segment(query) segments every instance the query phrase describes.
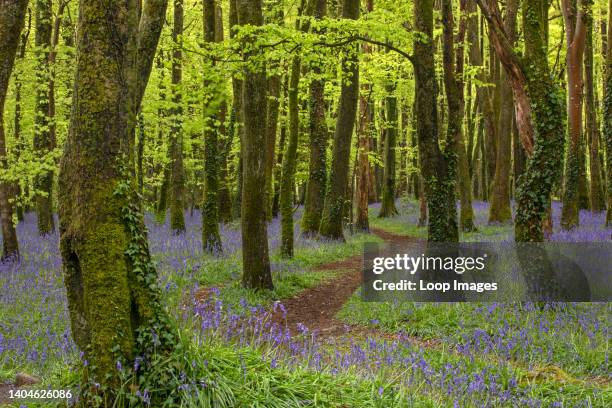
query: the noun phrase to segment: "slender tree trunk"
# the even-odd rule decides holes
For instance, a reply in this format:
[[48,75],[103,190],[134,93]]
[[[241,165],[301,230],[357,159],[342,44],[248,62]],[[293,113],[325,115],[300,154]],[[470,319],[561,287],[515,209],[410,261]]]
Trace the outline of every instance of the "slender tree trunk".
[[[219,117],[220,99],[216,92],[217,84],[210,80],[204,80],[204,88],[208,92],[206,105],[204,109],[205,114],[204,149],[204,169],[205,173],[204,202],[202,208],[202,244],[205,252],[214,253],[222,252],[222,244],[219,229],[219,214],[218,203],[219,175],[218,128],[217,121]],[[215,42],[216,32],[216,9],[215,0],[205,0],[203,10],[203,26],[205,42],[211,44]],[[214,62],[208,66],[214,67]]]
[[299,56],[293,56],[289,85],[288,95],[289,131],[287,143],[283,159],[280,189],[281,240],[281,255],[285,257],[293,257],[293,252],[294,231],[293,214],[295,173],[297,158],[297,150],[299,131],[299,119],[298,90],[301,64]]
[[[55,119],[50,116],[50,101],[51,97],[49,53],[51,47],[52,25],[52,0],[36,0],[35,26],[36,30],[35,39],[36,54],[38,65],[36,69],[37,88],[36,97],[36,111],[34,137],[34,146],[39,160],[48,163],[53,161],[50,155],[55,145],[52,123]],[[36,204],[38,220],[38,228],[40,236],[54,232],[53,205],[53,171],[47,170],[36,176],[34,185],[36,197]]]
[[[370,123],[371,113],[371,105],[367,98],[370,97],[363,94],[365,89],[362,89],[362,95],[360,95],[359,111],[358,149],[356,186],[357,218],[356,216],[355,229],[360,232],[369,232],[369,216],[368,209],[371,175],[371,170],[369,160],[369,142],[372,124]],[[368,54],[369,46],[364,45],[364,54]]]
[[[0,5],[0,169],[6,171],[8,166],[7,159],[6,142],[3,121],[4,108],[10,76],[13,69],[20,34],[24,24],[25,14],[28,2],[24,0],[4,0]],[[11,187],[9,182],[2,180],[0,184],[0,219],[3,242],[2,259],[15,258],[19,257],[18,241],[12,217],[13,208],[9,198]]]
[[[14,94],[15,96],[14,102],[15,106],[14,117],[14,140],[15,138],[14,158],[15,162],[19,162],[21,152],[25,146],[21,132],[22,108],[22,89],[23,81],[21,72],[18,72],[14,77],[15,90]],[[17,60],[21,61],[24,59],[30,31],[31,27],[31,13],[28,11],[28,22],[26,27],[21,34],[19,48],[17,55]],[[14,189],[17,201],[15,207],[18,221],[23,220],[24,214],[24,205],[18,201],[19,198],[22,194],[22,184],[20,179],[17,179],[14,184]]]
[[587,30],[584,66],[585,74],[585,97],[586,133],[588,145],[589,159],[590,187],[590,207],[591,211],[596,212],[604,211],[606,207],[604,191],[601,176],[601,167],[599,151],[599,141],[600,137],[595,104],[595,87],[593,69],[593,21],[589,18]]
[[[301,223],[301,233],[308,235],[317,233],[319,229],[325,195],[327,178],[327,169],[326,158],[328,131],[325,119],[324,80],[319,78],[323,69],[317,64],[313,64],[312,70],[315,77],[311,83],[309,89],[310,99],[309,120],[310,153],[309,160],[309,172],[303,217]],[[327,9],[325,0],[315,0],[314,18],[321,21],[326,15]]]
[[607,28],[608,28],[606,57],[605,62],[605,75],[603,111],[604,124],[603,129],[606,151],[606,161],[605,165],[607,177],[607,205],[606,226],[612,226],[612,1],[608,0],[608,21]]
[[[268,250],[266,208],[265,149],[261,149],[266,143],[266,116],[261,114],[266,111],[266,93],[267,89],[265,69],[255,71],[251,68],[245,66],[242,94],[242,104],[244,127],[242,142],[243,178],[241,215],[242,235],[243,285],[248,288],[273,288]],[[235,0],[237,4],[238,20],[241,25],[261,26],[263,22],[261,0]],[[251,36],[244,39],[248,44],[256,41],[255,37]],[[248,60],[250,53],[243,56]]]
[[[512,90],[506,72],[502,70],[499,83],[500,87],[500,110],[499,125],[497,133],[498,137],[495,165],[496,163],[494,178],[491,191],[491,204],[488,223],[504,223],[512,220],[512,216],[510,204],[510,183],[512,132],[513,108],[513,99]],[[519,0],[510,0],[507,4],[504,19],[504,28],[510,43],[513,47],[516,40],[516,20],[519,4]]]
[[[136,119],[150,72],[167,5],[166,1],[146,2],[139,20],[139,8],[135,4],[114,0],[103,3],[93,0],[80,0],[75,89],[69,132],[60,166],[59,204],[60,216],[60,244],[73,338],[90,363],[85,382],[98,382],[103,405],[113,405],[114,390],[123,384],[116,366],[118,360],[124,367],[132,367],[136,355],[142,358],[141,372],[150,369],[145,362],[151,361],[153,351],[162,356],[174,347],[175,340],[163,305],[156,272],[150,257],[141,205],[135,190],[133,141]],[[83,405],[94,406],[84,394]]]
[[415,29],[424,34],[414,41],[414,55],[413,62],[415,73],[415,81],[417,132],[421,170],[424,182],[429,217],[428,228],[428,242],[458,242],[458,230],[456,216],[455,193],[454,148],[454,140],[448,138],[445,152],[441,150],[439,144],[439,131],[437,119],[437,112],[433,36],[433,0],[416,0],[414,3]]
[[[235,121],[232,131],[238,136],[240,147],[240,151],[242,151],[242,145],[244,126],[242,103],[242,96],[243,80],[235,75],[232,79],[232,110]],[[237,219],[241,217],[242,196],[243,176],[243,171],[242,154],[239,153],[236,185],[232,201],[232,218]],[[235,38],[236,30],[238,26],[238,19],[237,0],[230,0],[229,19],[230,32],[229,32],[230,38]]]
[[579,226],[579,194],[584,157],[582,127],[583,59],[586,40],[586,30],[588,15],[588,0],[562,0],[562,11],[564,18],[567,48],[566,65],[568,89],[568,100],[567,105],[569,144],[565,164],[563,198],[563,206],[561,218],[561,225],[563,229],[570,229]]
[[174,22],[172,36],[173,43],[172,62],[172,84],[171,88],[172,100],[172,106],[169,113],[171,120],[169,139],[170,167],[169,196],[170,194],[170,228],[174,234],[182,234],[185,230],[184,212],[185,202],[185,171],[183,161],[183,142],[182,119],[183,112],[182,105],[182,92],[181,88],[182,76],[182,44],[184,13],[183,0],[174,0]]
[[443,52],[445,89],[449,115],[447,133],[447,139],[454,139],[457,159],[457,181],[461,205],[460,220],[460,229],[465,232],[475,230],[472,205],[471,186],[469,175],[469,167],[462,128],[465,105],[463,93],[463,80],[464,50],[463,50],[466,27],[466,12],[467,0],[462,0],[460,4],[461,16],[457,36],[458,47],[455,55],[454,22],[451,0],[442,0],[442,12],[444,28],[444,47]]
[[386,114],[385,125],[384,166],[382,195],[381,208],[378,217],[383,218],[395,216],[398,212],[395,206],[395,182],[396,177],[395,173],[396,163],[396,149],[398,126],[398,118],[397,99],[394,94],[395,90],[395,85],[387,85],[386,88],[387,95],[385,99]]
[[[343,239],[343,217],[349,173],[349,161],[351,142],[356,116],[357,104],[359,96],[359,62],[357,49],[353,49],[342,61],[342,70],[343,76],[338,111],[338,117],[334,137],[333,152],[330,176],[330,184],[326,194],[321,223],[319,231],[322,236],[334,239]],[[356,0],[344,0],[342,14],[342,18],[355,20],[359,18],[359,11],[360,2]]]

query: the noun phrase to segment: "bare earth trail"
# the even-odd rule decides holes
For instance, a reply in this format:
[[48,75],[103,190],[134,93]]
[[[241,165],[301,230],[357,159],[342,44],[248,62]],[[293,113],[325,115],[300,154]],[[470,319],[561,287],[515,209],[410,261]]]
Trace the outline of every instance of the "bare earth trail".
[[[353,336],[357,334],[367,334],[374,330],[359,326],[350,326],[334,317],[361,284],[362,278],[362,254],[350,258],[319,265],[313,269],[317,271],[342,271],[338,276],[312,288],[308,288],[291,298],[280,300],[285,310],[284,314],[278,307],[273,314],[273,319],[280,324],[286,324],[292,332],[296,333],[298,324],[302,324],[312,332],[317,332],[319,337],[333,337],[340,336],[348,332]],[[393,234],[380,229],[371,229],[372,233],[383,239],[386,244],[397,244],[420,241],[418,238]]]

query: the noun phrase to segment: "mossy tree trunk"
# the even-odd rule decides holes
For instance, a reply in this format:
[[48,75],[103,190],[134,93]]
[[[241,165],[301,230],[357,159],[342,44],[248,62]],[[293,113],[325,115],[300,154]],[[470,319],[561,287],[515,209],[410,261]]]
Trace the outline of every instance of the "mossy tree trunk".
[[547,55],[547,37],[548,11],[547,0],[525,0],[522,5],[523,30],[525,39],[525,55],[522,60],[514,51],[503,26],[498,4],[495,0],[476,0],[489,24],[490,38],[511,82],[515,104],[515,111],[521,143],[529,157],[526,168],[516,191],[517,211],[515,222],[515,241],[520,242],[539,242],[544,239],[543,224],[546,220],[553,186],[559,179],[561,171],[557,154],[564,149],[563,110],[559,89],[551,76]]
[[[24,21],[28,0],[3,0],[0,4],[0,169],[6,170],[8,165],[3,116],[9,80],[13,69],[15,58]],[[0,219],[3,240],[2,259],[15,258],[19,257],[18,239],[13,221],[13,212],[12,203],[8,200],[11,189],[11,183],[5,180],[0,180]]]
[[183,141],[182,118],[183,113],[182,104],[182,91],[181,87],[182,77],[182,44],[184,13],[183,0],[174,0],[173,25],[172,38],[173,42],[172,63],[172,84],[171,88],[172,96],[172,104],[169,112],[171,121],[169,138],[170,168],[169,196],[170,200],[170,225],[171,231],[175,234],[182,234],[185,230],[184,210],[185,204],[185,172],[183,158]]
[[467,0],[461,0],[460,5],[461,16],[456,37],[457,48],[455,52],[454,22],[451,0],[444,0],[442,4],[442,18],[444,26],[444,46],[443,51],[444,73],[444,80],[449,114],[447,132],[447,138],[454,140],[457,160],[457,181],[459,193],[461,210],[460,215],[460,229],[465,232],[474,230],[471,186],[466,148],[462,128],[465,108],[463,76],[464,58],[464,41],[467,25],[466,14]]
[[34,134],[34,148],[39,159],[45,163],[44,169],[35,178],[36,205],[38,220],[38,230],[40,235],[45,235],[54,232],[53,205],[53,171],[47,169],[53,162],[51,154],[55,144],[55,133],[53,124],[54,118],[50,116],[52,95],[53,90],[50,86],[50,64],[49,58],[51,46],[52,29],[52,0],[37,0],[35,6],[35,46],[38,65],[36,69],[36,108]]
[[[219,229],[218,189],[219,185],[219,153],[218,148],[219,144],[217,120],[219,116],[220,98],[217,92],[217,84],[209,80],[205,80],[205,89],[209,93],[204,111],[205,115],[204,121],[205,125],[204,138],[204,169],[205,173],[204,200],[202,208],[202,242],[204,251],[211,253],[221,252],[222,246]],[[205,0],[203,10],[203,21],[204,39],[206,43],[214,43],[216,30],[216,6],[214,0]],[[214,61],[206,64],[214,67]]]
[[[494,177],[491,189],[491,195],[490,200],[491,204],[488,223],[505,223],[512,220],[512,214],[510,204],[510,181],[511,159],[513,107],[513,96],[507,73],[502,69],[499,82],[500,88],[500,113],[498,131],[498,138],[495,165],[496,164]],[[507,4],[504,19],[504,28],[510,43],[514,45],[516,38],[516,22],[519,4],[519,0],[510,0]]]
[[[243,83],[242,79],[237,76],[232,76],[232,115],[234,120],[230,130],[233,137],[237,136],[240,146],[240,152],[242,149],[242,143],[244,127],[242,104],[242,93]],[[241,216],[241,209],[243,176],[242,155],[239,153],[236,185],[232,194],[231,205],[232,219],[239,219]],[[230,0],[229,11],[229,37],[234,39],[238,25],[238,19],[237,0]]]
[[607,46],[605,64],[605,75],[603,111],[603,121],[604,119],[603,129],[606,151],[606,161],[605,165],[607,177],[607,205],[606,226],[612,226],[612,1],[608,0],[608,25]]
[[386,115],[384,124],[385,132],[384,157],[384,165],[382,191],[381,202],[381,207],[378,216],[380,218],[392,217],[399,214],[395,205],[396,185],[396,150],[398,127],[398,116],[397,99],[394,94],[395,90],[395,84],[386,85],[385,111]]
[[[276,72],[268,78],[267,82],[268,90],[267,113],[266,145],[266,211],[267,219],[272,220],[273,216],[272,211],[272,207],[274,196],[274,188],[273,184],[275,152],[279,118],[281,81],[281,72]],[[277,0],[264,3],[269,9],[265,15],[269,16],[270,22],[282,26],[284,25],[284,10],[281,2]],[[279,65],[283,62],[279,59],[268,60],[268,68],[272,71],[278,70]]]
[[[133,140],[136,118],[150,71],[155,51],[164,20],[167,1],[146,1],[141,11],[135,2],[80,0],[75,89],[69,131],[60,166],[59,204],[60,226],[60,244],[73,338],[90,364],[84,382],[101,384],[98,392],[106,404],[112,405],[113,390],[122,384],[116,364],[120,360],[124,367],[131,367],[136,355],[149,361],[153,352],[163,353],[174,347],[174,339],[162,302],[156,272],[149,254],[146,230],[134,174]],[[87,384],[84,389],[96,390]]]
[[[25,145],[21,131],[22,111],[22,92],[23,80],[21,72],[16,72],[14,76],[14,130],[14,144],[13,153],[15,162],[18,162],[22,151]],[[28,12],[27,20],[28,20],[27,26],[24,28],[19,41],[19,46],[16,58],[19,61],[24,59],[28,42],[29,35],[31,28],[31,12]],[[14,183],[13,188],[17,201],[15,205],[15,209],[18,221],[22,221],[24,217],[24,204],[18,202],[19,198],[22,194],[23,187],[22,182],[19,177]]]
[[300,75],[301,62],[299,56],[293,56],[289,83],[288,98],[289,130],[288,138],[282,164],[282,169],[280,185],[280,195],[279,200],[281,220],[281,255],[284,257],[293,257],[294,233],[293,213],[295,182],[295,174],[297,158],[297,152],[299,132],[299,118],[298,91]]
[[[244,132],[242,138],[243,177],[241,214],[242,234],[243,285],[248,288],[273,289],[268,248],[266,206],[265,149],[266,135],[266,115],[262,114],[267,108],[267,94],[266,75],[264,67],[254,67],[249,65],[249,58],[253,55],[248,53],[244,55],[247,65],[244,70],[244,77],[242,93],[242,106],[244,125]],[[241,25],[261,26],[263,22],[262,4],[260,0],[236,0],[238,19]],[[252,43],[256,41],[256,37],[248,36],[244,41]]]
[[[344,208],[349,177],[349,165],[351,142],[356,116],[359,93],[359,66],[358,49],[355,45],[342,60],[342,83],[338,111],[338,116],[334,136],[332,161],[329,180],[330,182],[326,194],[319,232],[322,236],[333,239],[343,239],[343,222]],[[355,20],[359,18],[360,4],[359,0],[343,0],[342,18]]]
[[579,214],[580,184],[584,181],[583,177],[584,159],[584,147],[582,129],[583,82],[583,59],[586,40],[586,29],[589,16],[589,0],[562,0],[561,9],[564,19],[567,49],[566,56],[566,65],[568,89],[568,96],[567,107],[569,143],[565,163],[563,197],[563,205],[561,217],[561,225],[563,229],[570,229],[579,226]]
[[[301,230],[303,234],[309,235],[316,234],[319,229],[325,195],[327,178],[327,169],[326,158],[328,131],[325,119],[324,80],[320,78],[322,71],[320,64],[315,62],[311,68],[315,77],[310,84],[309,93],[310,97],[309,116],[309,173],[305,199],[304,212],[301,223]],[[327,14],[326,0],[315,0],[314,9],[314,18],[318,20],[323,19]]]
[[600,135],[595,104],[595,88],[593,68],[594,68],[593,59],[593,23],[591,18],[588,22],[585,52],[584,68],[585,72],[585,103],[586,127],[585,131],[587,138],[588,151],[589,155],[590,191],[590,209],[594,212],[599,212],[605,210],[605,197],[601,175],[601,166],[599,150]]
[[455,191],[455,175],[454,140],[448,138],[445,150],[440,150],[438,119],[436,97],[436,83],[434,59],[433,28],[433,0],[415,0],[414,5],[415,29],[424,34],[414,41],[414,56],[413,61],[415,76],[415,95],[417,126],[417,133],[421,171],[424,181],[425,198],[427,202],[428,216],[428,242],[458,242],[458,230],[456,218]]

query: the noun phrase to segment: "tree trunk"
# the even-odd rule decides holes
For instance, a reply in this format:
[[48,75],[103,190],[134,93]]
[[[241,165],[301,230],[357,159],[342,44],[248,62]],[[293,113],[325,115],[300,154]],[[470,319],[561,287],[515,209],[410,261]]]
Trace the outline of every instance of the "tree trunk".
[[525,59],[520,59],[513,50],[503,27],[497,2],[493,0],[477,0],[479,5],[489,24],[490,38],[511,82],[515,103],[515,110],[519,132],[522,144],[529,157],[526,169],[517,192],[517,211],[515,223],[515,241],[520,242],[541,242],[544,237],[542,225],[546,216],[554,183],[559,179],[560,173],[558,154],[564,148],[563,127],[563,110],[558,95],[558,89],[550,74],[547,55],[547,39],[546,28],[548,17],[547,0],[524,0],[522,8],[525,43]]
[[397,99],[394,94],[395,90],[395,85],[386,85],[386,91],[387,95],[385,99],[386,115],[385,124],[384,164],[381,208],[378,217],[383,218],[395,216],[398,212],[395,206],[395,185],[396,177],[395,173],[396,163],[396,149],[398,126],[398,118]]
[[[330,176],[330,184],[326,193],[321,223],[319,231],[322,236],[334,239],[343,239],[343,217],[349,173],[349,161],[351,142],[356,116],[357,104],[359,96],[359,66],[358,49],[354,48],[342,60],[342,83],[338,111],[338,117],[334,137],[333,152]],[[344,0],[342,14],[342,18],[355,20],[359,18],[360,4],[359,0]]]
[[565,164],[563,198],[563,205],[561,219],[561,225],[563,229],[570,229],[579,226],[579,191],[582,178],[581,176],[584,159],[582,128],[582,101],[583,83],[582,78],[583,60],[586,38],[586,22],[589,4],[584,4],[583,0],[563,0],[561,9],[564,18],[567,48],[566,63],[568,90],[568,98],[567,107],[569,144]]
[[[15,95],[14,102],[15,107],[14,116],[14,137],[15,141],[14,154],[14,158],[15,162],[19,162],[21,152],[25,146],[21,132],[22,108],[22,90],[23,80],[21,72],[16,72],[14,78],[15,89],[14,94]],[[17,55],[17,60],[24,60],[26,49],[31,28],[31,14],[28,10],[28,22],[26,27],[21,34],[19,48]],[[24,219],[24,204],[18,202],[22,192],[23,185],[19,178],[14,182],[14,189],[17,201],[15,208],[17,216],[17,220],[20,221]]]
[[600,137],[595,104],[595,88],[593,68],[593,23],[590,18],[588,22],[586,42],[584,67],[585,73],[585,95],[586,135],[588,144],[589,160],[590,186],[590,209],[594,212],[605,211],[605,198],[601,174],[601,167],[599,149],[599,141]]
[[[241,215],[242,235],[243,285],[248,288],[273,289],[268,250],[266,207],[265,151],[262,147],[266,141],[266,116],[261,113],[266,112],[267,100],[266,94],[267,90],[265,68],[254,72],[253,68],[245,67],[242,94],[242,104],[244,127],[242,142],[243,178]],[[236,0],[237,4],[238,20],[241,25],[261,26],[263,22],[261,0]],[[246,43],[254,43],[257,39],[253,36],[247,36]],[[250,55],[246,53],[244,57],[247,61]]]
[[297,149],[299,133],[299,118],[298,91],[300,75],[301,62],[299,56],[293,56],[289,83],[288,98],[289,130],[287,143],[283,159],[279,200],[281,220],[281,255],[284,257],[293,257],[294,230],[293,215],[295,173],[297,158]]
[[172,36],[173,43],[172,64],[172,84],[171,88],[172,98],[172,106],[169,113],[171,120],[169,139],[170,167],[170,180],[169,184],[170,206],[170,228],[174,234],[182,234],[185,230],[184,212],[185,202],[185,171],[183,161],[183,142],[182,119],[183,112],[182,105],[182,92],[181,88],[182,76],[182,42],[184,13],[183,0],[174,0],[174,13],[173,11],[174,22]]
[[[355,197],[357,204],[357,214],[355,222],[355,230],[361,232],[369,232],[369,216],[368,209],[371,175],[371,171],[368,154],[369,154],[369,142],[371,130],[371,105],[367,98],[370,96],[364,95],[364,89],[360,96],[359,111],[358,150],[356,184],[356,193]],[[369,46],[364,45],[363,48],[364,55],[368,52]]]
[[[319,78],[323,69],[317,64],[313,64],[312,70],[315,77],[311,83],[309,91],[310,96],[309,123],[310,150],[309,165],[309,172],[303,217],[301,223],[301,233],[308,235],[318,233],[323,209],[327,178],[327,169],[326,158],[328,131],[325,119],[324,80]],[[319,20],[325,18],[327,9],[325,0],[315,0],[314,19]]]
[[429,217],[428,228],[428,242],[458,242],[458,229],[456,219],[454,157],[454,140],[448,138],[445,151],[441,150],[439,144],[439,131],[437,119],[436,88],[433,37],[433,0],[416,0],[414,3],[415,29],[424,34],[414,41],[414,55],[413,62],[415,74],[415,88],[417,127],[417,133],[421,171],[423,177]]
[[[496,164],[490,199],[491,204],[488,223],[504,223],[512,220],[512,214],[510,204],[510,181],[513,107],[513,100],[512,89],[509,83],[507,73],[502,69],[499,82],[500,88],[500,109],[499,126],[497,132],[498,139],[495,164]],[[519,4],[519,0],[510,0],[507,4],[504,19],[504,28],[510,43],[513,47],[516,40],[516,20]]]
[[455,56],[454,21],[451,0],[443,0],[442,5],[442,10],[444,29],[444,51],[443,55],[444,67],[444,79],[449,115],[447,133],[447,139],[454,140],[455,152],[457,159],[457,180],[461,206],[460,219],[460,230],[466,232],[475,230],[473,219],[471,188],[467,156],[462,128],[465,105],[463,91],[463,76],[464,52],[463,47],[466,28],[466,12],[467,0],[461,0],[460,4],[461,16],[456,41],[459,46]]
[[[52,98],[50,84],[50,75],[49,52],[51,47],[52,25],[52,5],[51,0],[36,0],[35,26],[36,30],[35,38],[36,56],[38,65],[36,69],[37,90],[36,95],[36,112],[34,132],[34,148],[39,159],[46,164],[53,162],[51,154],[55,144],[52,123],[54,118],[50,117],[50,102]],[[45,170],[36,176],[34,185],[36,197],[36,204],[38,220],[38,230],[40,235],[45,235],[54,232],[53,205],[52,195],[53,191],[53,171]]]
[[[219,218],[218,199],[219,179],[218,128],[217,121],[219,117],[220,98],[216,91],[218,85],[207,79],[203,82],[205,90],[208,94],[204,109],[205,116],[204,121],[205,125],[204,138],[204,169],[205,173],[204,196],[204,202],[202,208],[202,242],[204,251],[210,253],[219,253],[223,249],[219,229]],[[215,42],[216,36],[216,9],[215,0],[205,0],[203,10],[203,29],[205,42],[211,44]],[[206,61],[207,66],[214,68],[215,63]]]
[[[112,405],[113,391],[123,384],[116,366],[118,361],[130,368],[136,356],[142,357],[143,361],[151,361],[153,351],[162,355],[173,348],[175,340],[163,305],[156,272],[150,257],[141,204],[135,189],[133,145],[134,129],[165,15],[167,1],[146,2],[139,21],[139,6],[115,0],[102,3],[92,0],[80,0],[75,89],[69,132],[60,166],[59,204],[60,222],[60,244],[73,338],[90,363],[85,380],[101,384],[98,392],[105,404]],[[93,401],[83,401],[84,405],[93,405]],[[144,363],[141,370],[148,369]]]
[[[10,76],[13,69],[20,34],[24,24],[25,14],[28,2],[24,0],[4,0],[0,8],[0,169],[6,171],[8,165],[7,161],[6,142],[3,123],[4,108]],[[19,258],[18,241],[12,217],[13,208],[9,198],[11,187],[9,182],[0,179],[0,219],[3,241],[2,259]]]
[[604,136],[606,151],[606,161],[605,165],[607,177],[607,205],[606,226],[612,226],[612,1],[608,0],[608,25],[607,46],[605,62],[604,106],[603,110],[604,126]]

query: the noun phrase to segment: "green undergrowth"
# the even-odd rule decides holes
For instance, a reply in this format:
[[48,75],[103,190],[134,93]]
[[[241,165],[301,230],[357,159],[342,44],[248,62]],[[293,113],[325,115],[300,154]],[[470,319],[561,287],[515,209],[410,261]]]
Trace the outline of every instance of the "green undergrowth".
[[255,291],[244,289],[241,285],[242,260],[239,253],[228,257],[218,258],[206,256],[198,260],[187,260],[184,270],[166,271],[168,275],[165,279],[171,283],[166,297],[169,301],[170,309],[184,300],[185,295],[194,295],[191,291],[195,279],[200,287],[215,287],[219,289],[221,299],[231,305],[235,305],[242,299],[253,305],[267,305],[274,301],[294,296],[302,290],[316,286],[325,281],[336,277],[344,271],[335,270],[332,265],[326,269],[325,264],[361,255],[365,242],[383,242],[379,237],[369,234],[346,234],[346,242],[332,241],[310,247],[296,248],[294,257],[290,259],[284,258],[278,253],[271,254],[271,260],[275,290],[261,290]]

